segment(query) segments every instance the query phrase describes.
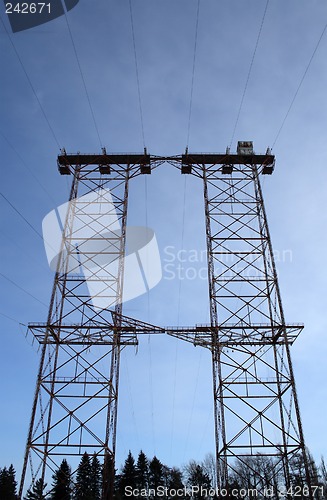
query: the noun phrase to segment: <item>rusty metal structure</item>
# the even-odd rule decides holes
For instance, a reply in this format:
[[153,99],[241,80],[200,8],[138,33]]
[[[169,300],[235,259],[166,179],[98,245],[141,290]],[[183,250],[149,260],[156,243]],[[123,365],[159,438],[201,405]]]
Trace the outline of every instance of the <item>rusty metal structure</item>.
[[[239,483],[255,487],[259,495],[263,495],[265,488],[273,487],[276,495],[288,492],[287,497],[291,498],[292,472],[292,463],[300,457],[310,499],[310,477],[290,352],[290,347],[301,331],[304,325],[286,323],[283,310],[276,269],[260,181],[260,176],[273,174],[275,159],[268,148],[265,155],[254,154],[252,142],[240,143],[236,154],[230,154],[228,148],[225,155],[187,154],[182,156],[182,172],[199,177],[203,183],[205,212],[210,310],[211,323],[209,328],[201,326],[191,333],[186,331],[180,333],[180,337],[210,349],[212,356],[217,478],[218,487],[228,490],[231,476]],[[258,471],[255,464],[262,456],[269,466]],[[249,470],[252,474],[252,484],[248,482]]]
[[[73,177],[69,202],[64,209],[61,247],[55,260],[56,271],[48,315],[46,324],[29,324],[30,330],[41,345],[41,357],[31,418],[19,494],[21,499],[28,468],[32,482],[38,479],[45,480],[47,472],[56,470],[62,459],[81,455],[86,451],[95,452],[104,465],[103,498],[112,498],[116,433],[120,353],[124,347],[137,344],[136,332],[149,332],[150,325],[122,316],[122,301],[129,183],[131,178],[149,172],[150,158],[147,154],[112,156],[108,158],[104,149],[101,155],[66,155],[64,150],[58,159],[59,173]],[[86,284],[85,269],[88,273],[87,285],[102,283],[101,296],[105,297],[108,308],[95,307]],[[92,240],[98,244],[92,247],[87,236],[92,228]],[[112,272],[108,272],[107,262],[117,263]],[[80,257],[84,253],[83,272]]]
[[[277,494],[292,486],[291,465],[296,456],[303,464],[306,485],[311,484],[290,353],[290,347],[302,329],[303,325],[286,323],[284,315],[259,176],[273,174],[275,159],[269,150],[264,154],[254,154],[252,143],[240,142],[236,154],[186,153],[178,156],[162,157],[145,154],[108,154],[104,149],[101,155],[67,154],[64,150],[58,158],[59,173],[73,176],[70,198],[62,230],[62,243],[56,262],[56,271],[47,322],[43,324],[31,324],[30,329],[42,347],[41,359],[32,411],[20,488],[20,499],[29,473],[33,481],[56,469],[62,458],[95,452],[104,464],[102,500],[112,499],[115,457],[120,352],[127,346],[136,345],[139,334],[167,334],[210,350],[212,357],[217,488],[229,490],[231,478],[244,485],[242,466],[256,477],[255,487],[262,494],[266,486],[273,486]],[[170,163],[183,174],[197,176],[203,184],[206,232],[210,310],[210,324],[176,328],[154,326],[123,315],[122,303],[129,181],[139,175],[149,174],[163,163]],[[81,271],[81,249],[90,263],[87,283],[101,279],[109,308],[95,307]],[[102,250],[99,258],[99,246],[83,248],[84,240],[79,237],[79,230],[91,226],[89,205],[97,216],[98,228],[95,237]],[[270,465],[268,477],[257,473],[255,461],[262,456]],[[108,260],[116,263],[115,272],[110,274],[106,267]],[[107,219],[113,208],[118,217]],[[111,194],[110,200],[104,195],[106,188]],[[314,498],[310,489],[307,498]]]

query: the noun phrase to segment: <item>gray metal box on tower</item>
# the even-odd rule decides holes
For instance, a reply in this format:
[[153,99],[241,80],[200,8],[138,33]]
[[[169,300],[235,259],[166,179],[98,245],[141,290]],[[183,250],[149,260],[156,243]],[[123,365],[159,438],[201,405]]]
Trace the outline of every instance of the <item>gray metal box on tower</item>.
[[253,147],[253,142],[251,141],[238,141],[237,148],[237,154],[240,155],[252,155],[254,154]]

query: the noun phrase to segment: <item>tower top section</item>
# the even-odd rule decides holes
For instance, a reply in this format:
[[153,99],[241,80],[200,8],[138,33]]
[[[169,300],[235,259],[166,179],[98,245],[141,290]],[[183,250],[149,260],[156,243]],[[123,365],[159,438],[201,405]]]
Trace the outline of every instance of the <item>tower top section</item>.
[[150,155],[145,148],[144,153],[108,153],[104,147],[101,154],[69,154],[63,149],[58,157],[58,168],[61,175],[68,175],[73,172],[73,167],[87,167],[91,168],[98,165],[99,174],[110,174],[110,166],[119,166],[128,165],[132,166],[139,165],[141,174],[150,174],[153,166],[166,162],[177,164],[181,163],[181,171],[184,175],[192,173],[192,166],[215,165],[221,165],[222,174],[232,174],[234,165],[247,165],[251,166],[256,165],[261,166],[260,172],[263,174],[272,174],[274,169],[275,161],[275,157],[271,152],[270,148],[267,148],[266,153],[255,153],[252,141],[239,141],[237,145],[237,149],[236,153],[231,153],[229,146],[224,153],[209,153],[189,152],[187,148],[184,154],[171,156]]

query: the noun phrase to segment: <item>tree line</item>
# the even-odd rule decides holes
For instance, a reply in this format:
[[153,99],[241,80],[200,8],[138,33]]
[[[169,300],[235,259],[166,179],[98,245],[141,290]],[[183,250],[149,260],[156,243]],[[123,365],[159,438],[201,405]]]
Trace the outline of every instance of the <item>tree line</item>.
[[[120,470],[115,473],[114,495],[116,500],[126,500],[135,497],[134,492],[141,498],[156,499],[161,488],[163,498],[184,500],[190,497],[190,488],[196,484],[202,491],[193,491],[191,497],[195,500],[204,499],[203,491],[211,491],[217,488],[215,459],[212,454],[208,454],[202,462],[191,461],[182,468],[174,467],[169,467],[163,463],[155,456],[150,459],[141,450],[136,460],[130,451]],[[48,485],[40,479],[36,480],[24,497],[25,500],[101,500],[102,490],[102,466],[96,454],[90,455],[85,451],[74,474],[66,459],[63,459],[59,467],[52,475],[52,482]],[[235,492],[235,497],[248,499],[253,498],[247,491],[256,491],[256,498],[268,498],[279,499],[278,490],[282,480],[282,466],[278,466],[277,459],[260,454],[236,460],[229,478],[229,490]],[[306,492],[306,475],[302,455],[294,454],[290,460],[290,480],[292,487],[291,497],[304,498],[308,496]],[[315,499],[327,500],[327,468],[323,458],[318,466],[312,457],[308,452],[311,482],[315,489]],[[12,465],[0,469],[0,500],[17,500],[17,484],[14,467]],[[183,493],[176,496],[178,490]],[[297,491],[302,493],[296,496]]]

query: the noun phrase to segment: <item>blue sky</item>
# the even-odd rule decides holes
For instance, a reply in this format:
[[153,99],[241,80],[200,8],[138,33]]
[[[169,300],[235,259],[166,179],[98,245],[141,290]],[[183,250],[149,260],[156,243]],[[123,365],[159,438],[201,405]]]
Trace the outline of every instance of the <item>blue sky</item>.
[[[326,375],[326,269],[325,265],[326,221],[327,100],[326,35],[322,39],[273,150],[277,159],[274,176],[266,178],[263,186],[273,244],[276,251],[278,267],[286,320],[305,323],[305,329],[292,349],[295,373],[306,440],[316,459],[325,454]],[[61,18],[47,24],[9,36],[1,25],[1,192],[40,234],[42,220],[48,212],[68,199],[68,181],[57,173],[58,146],[19,61],[17,52],[58,141],[69,152],[100,152],[100,145],[65,19]],[[168,338],[142,339],[136,357],[132,348],[122,354],[117,457],[120,464],[130,448],[136,455],[141,447],[151,457],[155,452],[167,465],[181,465],[192,458],[202,460],[207,452],[213,451],[213,434],[210,353]],[[1,244],[0,251],[1,317],[0,384],[2,396],[0,466],[13,462],[18,471],[21,467],[39,359],[22,323],[45,321],[53,277],[47,263],[42,240],[1,196]],[[186,150],[197,8],[197,0],[133,0],[133,14],[145,142],[150,154],[179,154]],[[266,0],[201,0],[196,55],[189,146],[190,151],[223,151],[230,142],[266,3]],[[67,15],[101,140],[108,151],[143,151],[143,145],[129,5],[128,0],[82,0]],[[254,140],[255,151],[263,152],[273,144],[327,20],[327,3],[323,0],[270,0],[232,146],[234,150],[237,140]],[[164,267],[168,262],[167,247],[198,251],[199,262],[186,264],[197,269],[205,266],[201,251],[205,250],[204,217],[201,186],[196,179],[182,177],[172,166],[164,165],[146,178],[137,178],[131,186],[129,225],[149,225],[157,234]],[[170,280],[166,267],[162,281],[149,295],[125,304],[125,314],[160,325],[189,325],[208,321],[207,283],[204,279]],[[9,25],[2,5],[1,17],[9,32]]]

